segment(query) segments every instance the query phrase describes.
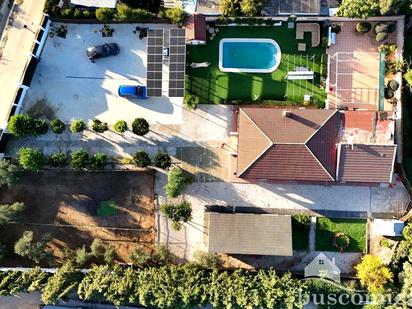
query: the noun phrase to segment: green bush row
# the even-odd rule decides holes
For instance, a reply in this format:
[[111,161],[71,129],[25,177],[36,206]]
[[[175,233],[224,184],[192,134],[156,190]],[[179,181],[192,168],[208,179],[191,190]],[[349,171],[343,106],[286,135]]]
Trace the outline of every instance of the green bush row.
[[[133,156],[133,164],[138,167],[143,168],[144,168],[152,164],[152,161],[147,153],[148,152],[146,152],[142,150],[138,150]],[[159,168],[166,169],[170,167],[171,165],[171,159],[167,152],[161,151],[160,151],[154,156],[153,161],[153,165]]]
[[[37,149],[26,147],[21,147],[18,152],[18,159],[19,163],[23,169],[36,172],[40,170],[44,164],[48,162],[51,166],[56,167],[65,167],[68,163],[68,157],[65,153],[59,152],[54,153],[47,159],[41,151]],[[71,156],[70,164],[72,168],[77,170],[85,168],[90,164],[94,168],[102,168],[107,162],[107,156],[102,153],[97,153],[92,156],[90,156],[85,150],[81,149],[80,150],[74,151]]]
[[[36,136],[45,134],[48,132],[49,124],[46,120],[34,118],[28,115],[22,114],[18,114],[11,117],[6,130],[15,137],[19,137]],[[150,129],[149,123],[143,118],[136,118],[132,124],[132,131],[136,134],[142,136],[148,133]],[[84,131],[87,127],[86,123],[80,119],[75,119],[71,121],[69,128],[71,132],[76,133]],[[62,134],[66,128],[66,124],[59,119],[53,119],[50,123],[51,131],[56,134]],[[92,130],[98,133],[103,133],[109,129],[108,124],[97,119],[94,119],[91,126]],[[123,133],[129,129],[125,120],[118,120],[113,126],[113,130],[119,133]]]
[[90,301],[99,301],[103,299],[117,306],[132,304],[156,308],[192,308],[209,304],[215,308],[303,308],[302,299],[298,296],[307,292],[307,285],[302,281],[292,278],[289,273],[279,276],[273,269],[266,271],[250,272],[242,270],[228,271],[216,270],[208,270],[193,264],[173,265],[135,269],[118,265],[112,266],[94,266],[88,273],[84,274],[67,262],[53,274],[43,273],[39,268],[35,268],[28,272],[0,272],[0,295],[11,295],[20,292],[41,291],[42,301],[46,304],[54,304],[71,293],[76,291],[80,299]]

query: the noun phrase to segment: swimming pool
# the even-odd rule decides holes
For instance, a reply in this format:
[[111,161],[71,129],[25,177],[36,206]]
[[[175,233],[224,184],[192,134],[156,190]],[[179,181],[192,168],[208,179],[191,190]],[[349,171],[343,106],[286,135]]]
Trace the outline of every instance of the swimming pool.
[[261,73],[270,73],[277,69],[280,63],[281,57],[281,51],[277,42],[271,39],[236,38],[227,38],[221,40],[219,44],[219,69],[223,72],[238,72]]

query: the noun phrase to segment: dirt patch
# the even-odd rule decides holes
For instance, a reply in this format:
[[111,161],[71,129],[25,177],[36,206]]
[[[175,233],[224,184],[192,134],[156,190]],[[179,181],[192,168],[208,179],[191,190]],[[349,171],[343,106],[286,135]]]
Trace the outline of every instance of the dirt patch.
[[[115,246],[118,262],[127,262],[129,254],[137,246],[144,246],[148,251],[152,251],[155,238],[155,224],[153,194],[153,171],[93,171],[85,172],[63,171],[49,171],[35,173],[28,173],[22,176],[18,184],[13,188],[0,190],[0,203],[9,203],[20,201],[25,203],[26,207],[22,224],[11,224],[3,228],[1,242],[6,244],[12,252],[14,243],[25,230],[33,230],[37,237],[47,232],[51,233],[53,238],[49,243],[49,248],[53,253],[57,262],[61,262],[64,248],[76,249],[84,245],[89,246],[94,238],[101,238],[105,244],[109,244]],[[97,216],[97,209],[102,201],[114,201],[117,206],[117,215],[109,216]],[[30,263],[13,254],[8,257],[2,264],[7,265],[30,265]]]
[[50,105],[46,98],[43,98],[38,100],[28,109],[27,114],[35,118],[44,118],[50,120],[56,118],[55,113],[55,111]]

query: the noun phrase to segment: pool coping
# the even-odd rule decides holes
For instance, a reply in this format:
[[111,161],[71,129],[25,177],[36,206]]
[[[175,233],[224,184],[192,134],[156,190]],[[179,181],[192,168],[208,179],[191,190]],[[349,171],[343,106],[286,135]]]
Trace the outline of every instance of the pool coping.
[[[219,67],[220,71],[224,72],[228,72],[259,73],[270,73],[274,71],[279,67],[281,60],[281,55],[282,53],[279,44],[275,40],[266,38],[222,38],[219,43]],[[274,66],[268,69],[258,69],[236,68],[228,68],[223,66],[223,44],[226,42],[256,42],[260,43],[264,42],[273,44],[278,51],[278,53],[276,53]]]

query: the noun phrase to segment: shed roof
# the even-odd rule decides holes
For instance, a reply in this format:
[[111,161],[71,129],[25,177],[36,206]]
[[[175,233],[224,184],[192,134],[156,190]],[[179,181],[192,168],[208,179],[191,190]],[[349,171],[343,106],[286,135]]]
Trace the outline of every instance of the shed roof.
[[89,7],[106,8],[115,8],[117,5],[117,0],[71,0],[71,4],[76,5]]
[[235,254],[266,255],[289,256],[293,256],[292,243],[292,237],[291,216],[284,215],[264,214],[250,214],[240,213],[232,214],[211,212],[204,215],[207,217],[209,233],[208,240],[209,252]]

